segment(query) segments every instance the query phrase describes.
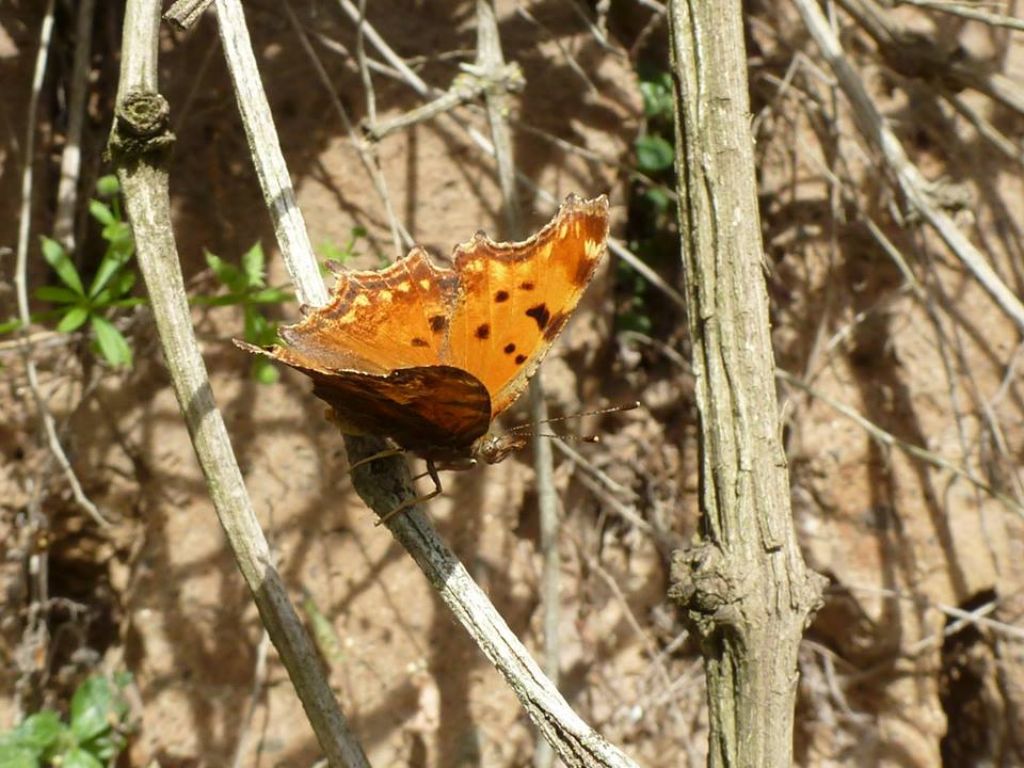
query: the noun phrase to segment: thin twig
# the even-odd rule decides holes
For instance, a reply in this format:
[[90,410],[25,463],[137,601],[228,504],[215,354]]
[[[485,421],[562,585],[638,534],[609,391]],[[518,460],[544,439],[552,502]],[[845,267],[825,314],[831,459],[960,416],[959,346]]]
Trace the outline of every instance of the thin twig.
[[341,100],[335,92],[333,82],[309,41],[306,31],[299,22],[289,2],[285,0],[283,6],[289,21],[320,80],[354,147],[384,206],[397,258],[403,255],[403,247],[408,248],[414,244],[413,238],[404,225],[398,220],[376,155],[359,134]]
[[[280,655],[320,743],[332,767],[369,768],[360,745],[355,741],[326,681],[312,645],[274,567],[269,547],[254,513],[220,412],[216,406],[205,367],[191,324],[191,316],[173,234],[165,158],[170,142],[167,102],[156,92],[160,0],[130,0],[126,7],[122,53],[122,67],[111,147],[135,237],[138,263],[145,279],[172,383],[213,503],[240,570],[252,593],[262,621]],[[236,2],[219,2],[219,24],[244,23]],[[292,248],[300,249],[304,241],[279,228],[278,232]],[[296,273],[303,276],[310,268],[320,281],[306,241],[306,265]],[[246,37],[244,30],[225,31],[224,38],[234,45]],[[321,281],[317,289],[304,287],[297,281],[305,296],[327,295]],[[249,136],[264,141],[266,134],[249,127]],[[263,190],[280,194],[280,188],[266,183]],[[241,83],[237,89],[239,94],[252,92]],[[284,220],[293,214],[281,211]],[[236,73],[236,81],[245,77]]]
[[984,606],[974,611],[969,611],[953,606],[935,602],[925,598],[894,589],[855,585],[844,585],[841,589],[886,597],[909,602],[937,610],[946,616],[992,630],[1000,634],[1017,639],[1024,640],[1024,628],[985,618]]
[[807,27],[833,71],[853,110],[856,124],[863,134],[881,153],[910,203],[935,230],[940,237],[1020,329],[1024,331],[1024,306],[988,263],[985,257],[956,226],[953,221],[932,202],[929,196],[929,185],[918,169],[911,163],[898,139],[879,114],[857,73],[846,58],[839,41],[814,0],[793,0]]
[[[554,485],[552,448],[549,440],[541,435],[539,425],[548,418],[541,373],[537,370],[529,386],[530,420],[534,426],[532,440],[540,522],[540,543],[542,562],[541,589],[544,652],[542,668],[554,687],[558,686],[560,674],[560,647],[558,634],[560,622],[560,562],[558,548],[558,499]],[[484,91],[486,111],[497,163],[498,175],[503,198],[507,233],[511,239],[521,239],[522,224],[510,130],[506,118],[508,111],[507,94],[495,86]],[[484,79],[494,81],[505,66],[495,8],[491,0],[477,0],[478,48],[476,61],[478,74]],[[534,762],[535,768],[549,768],[555,759],[552,746],[540,731],[535,747]]]
[[848,406],[836,401],[782,369],[777,369],[776,376],[808,393],[855,422],[873,438],[883,445],[896,448],[909,455],[945,470],[967,481],[1001,501],[1020,515],[1024,516],[1024,506],[977,477],[973,472],[921,447],[905,441],[888,432],[867,419]]
[[[313,306],[325,305],[328,297],[294,192],[281,151],[273,121],[262,118],[271,112],[259,76],[258,69],[239,0],[216,0],[219,31],[251,153],[254,158],[265,153],[272,155],[273,162],[256,163],[257,174],[272,220],[276,238],[301,302]],[[255,147],[264,148],[259,154]]]
[[75,216],[81,165],[81,145],[89,71],[93,19],[96,0],[80,0],[77,11],[75,49],[67,109],[68,121],[65,143],[62,153],[56,210],[54,215],[53,236],[69,253],[75,251]]
[[996,14],[975,8],[963,3],[951,2],[936,2],[932,0],[896,0],[897,5],[904,4],[957,16],[963,18],[981,22],[993,26],[998,26],[1024,32],[1024,20],[1000,14]]
[[[54,0],[48,0],[40,31],[39,42],[29,102],[26,117],[27,121],[15,269],[14,279],[23,341],[31,321],[27,282],[27,265],[30,235],[34,153],[37,110],[48,58],[54,20]],[[30,344],[21,347],[28,382],[47,441],[49,449],[68,482],[76,502],[99,527],[106,528],[111,525],[94,503],[85,494],[60,442],[53,417],[40,390],[38,375]]]

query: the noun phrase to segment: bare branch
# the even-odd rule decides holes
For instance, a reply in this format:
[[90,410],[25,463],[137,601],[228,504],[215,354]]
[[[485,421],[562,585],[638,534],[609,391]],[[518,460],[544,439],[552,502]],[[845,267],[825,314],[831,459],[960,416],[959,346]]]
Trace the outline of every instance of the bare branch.
[[[326,681],[315,652],[272,561],[271,552],[254,513],[220,413],[215,404],[206,371],[192,327],[189,306],[173,235],[165,159],[174,137],[169,133],[169,107],[156,90],[160,0],[130,0],[126,9],[121,73],[115,122],[110,146],[125,196],[126,208],[134,231],[139,265],[145,280],[172,382],[213,502],[239,568],[254,597],[260,616],[286,667],[318,739],[332,766],[369,767],[361,748],[354,739]],[[241,18],[237,7],[218,17],[222,25],[230,18]]]
[[[42,23],[27,115],[24,163],[22,175],[18,236],[14,279],[23,341],[31,320],[28,296],[27,267],[31,222],[31,210],[36,119],[40,93],[45,73],[54,21],[54,0],[49,0]],[[106,528],[111,524],[84,492],[60,442],[53,417],[40,390],[38,374],[32,355],[31,345],[27,343],[21,346],[28,382],[47,441],[49,449],[68,482],[76,502],[99,527]]]

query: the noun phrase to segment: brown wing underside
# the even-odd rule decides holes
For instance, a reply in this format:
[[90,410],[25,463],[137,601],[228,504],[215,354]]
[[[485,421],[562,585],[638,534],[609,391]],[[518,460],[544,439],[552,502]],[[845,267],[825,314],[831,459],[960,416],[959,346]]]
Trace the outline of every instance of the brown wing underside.
[[490,400],[485,388],[477,379],[464,371],[446,366],[433,366],[404,368],[382,375],[346,370],[328,370],[312,367],[285,347],[277,347],[267,350],[236,340],[238,347],[267,356],[293,367],[310,377],[314,384],[314,393],[332,407],[343,430],[350,434],[369,434],[389,437],[402,447],[415,452],[428,454],[439,449],[465,450],[478,438],[486,433],[490,422]]

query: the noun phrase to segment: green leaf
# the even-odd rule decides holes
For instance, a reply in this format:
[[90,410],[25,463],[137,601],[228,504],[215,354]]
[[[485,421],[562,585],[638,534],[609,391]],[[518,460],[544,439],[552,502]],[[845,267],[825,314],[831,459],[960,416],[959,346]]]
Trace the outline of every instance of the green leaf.
[[242,292],[245,287],[245,282],[244,277],[238,268],[222,259],[214,254],[207,251],[205,254],[206,260],[208,265],[220,282],[235,292]]
[[80,295],[84,295],[84,290],[81,280],[75,267],[62,246],[58,242],[46,237],[41,237],[41,245],[44,258],[55,271],[64,284]]
[[97,200],[90,200],[89,205],[89,211],[92,217],[105,226],[116,224],[118,220],[110,209],[108,205]]
[[672,166],[674,161],[674,150],[672,145],[661,136],[653,135],[639,137],[636,141],[637,163],[641,170],[647,172],[655,172],[664,170]]
[[0,322],[0,335],[10,333],[16,330],[22,326],[21,320],[16,318],[6,321]]
[[43,710],[28,717],[16,728],[12,734],[14,741],[19,745],[34,750],[37,754],[41,754],[58,742],[65,729],[58,714],[51,710]]
[[148,303],[148,299],[141,297],[129,297],[110,301],[106,306],[109,308],[130,308]]
[[0,768],[39,768],[40,765],[37,753],[26,747],[17,744],[9,743],[0,743]]
[[246,277],[246,287],[262,287],[264,284],[264,273],[265,257],[260,243],[258,242],[242,255],[241,261],[242,269]]
[[134,286],[137,279],[136,272],[126,269],[117,273],[111,280],[106,291],[109,295],[105,298],[105,303],[121,298],[128,294]]
[[665,72],[657,74],[653,79],[640,81],[640,89],[644,103],[645,116],[649,119],[658,119],[667,118],[671,113],[674,107],[673,102],[671,76]]
[[121,255],[112,251],[108,251],[103,257],[91,284],[89,290],[89,296],[95,298],[117,272],[124,266],[125,258]]
[[644,197],[659,214],[663,214],[669,210],[672,204],[671,200],[664,190],[660,188],[651,187],[644,191]]
[[103,227],[102,234],[103,238],[108,241],[110,249],[124,256],[130,256],[134,249],[134,245],[131,230],[128,224],[120,220],[117,220]]
[[73,304],[79,302],[82,298],[82,296],[68,288],[54,285],[45,285],[36,289],[34,293],[36,298],[42,301],[67,304]]
[[107,319],[94,314],[91,318],[91,323],[101,355],[113,366],[130,366],[132,362],[132,354],[131,349],[124,337]]
[[280,377],[280,370],[269,360],[262,357],[258,357],[253,360],[252,376],[259,384],[269,385],[277,382]]
[[89,308],[82,306],[73,306],[63,316],[55,329],[61,333],[70,333],[76,330],[82,326],[90,316]]
[[85,749],[76,747],[65,753],[60,764],[62,768],[104,768],[104,764]]
[[249,303],[260,304],[278,304],[293,301],[295,298],[294,294],[284,289],[271,287],[263,289],[250,294],[245,298]]
[[[101,676],[95,676],[87,679],[77,687],[72,699],[70,715],[72,732],[80,742],[94,738],[110,729],[112,724],[110,718],[113,708],[114,693],[108,680]],[[117,330],[101,318],[93,317],[93,328],[97,328],[96,320],[104,321],[115,334]]]
[[96,186],[96,193],[102,197],[111,197],[117,194],[120,190],[119,182],[116,175],[111,174],[100,177],[97,181]]

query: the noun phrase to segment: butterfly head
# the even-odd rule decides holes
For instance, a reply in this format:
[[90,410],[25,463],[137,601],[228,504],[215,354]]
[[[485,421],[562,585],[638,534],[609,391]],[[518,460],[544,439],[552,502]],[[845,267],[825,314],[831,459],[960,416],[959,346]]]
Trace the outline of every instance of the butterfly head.
[[531,436],[527,433],[510,432],[497,435],[489,433],[476,440],[472,447],[472,456],[482,460],[489,464],[495,464],[505,459],[509,454],[525,448]]

